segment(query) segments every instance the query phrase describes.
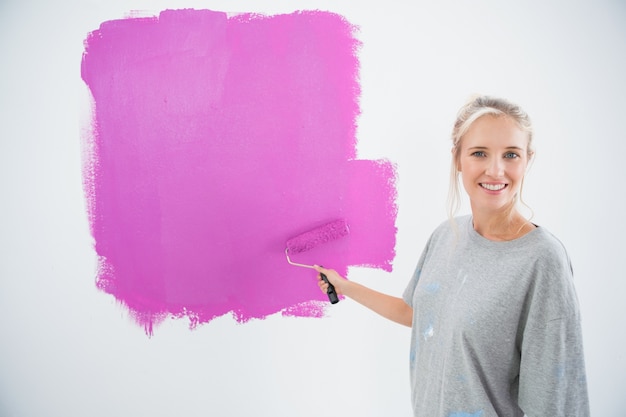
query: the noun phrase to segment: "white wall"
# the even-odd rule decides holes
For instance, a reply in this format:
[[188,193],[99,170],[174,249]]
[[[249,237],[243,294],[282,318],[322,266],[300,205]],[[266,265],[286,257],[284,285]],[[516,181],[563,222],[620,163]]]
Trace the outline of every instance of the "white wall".
[[103,21],[124,17],[128,11],[191,7],[226,11],[289,12],[305,8],[338,12],[361,27],[362,116],[359,121],[360,157],[390,159],[399,164],[399,234],[393,274],[361,269],[351,270],[350,277],[390,293],[400,294],[432,229],[445,218],[450,128],[456,110],[470,93],[481,92],[505,96],[522,104],[535,119],[538,156],[526,184],[526,199],[535,211],[534,221],[549,228],[566,244],[573,259],[583,320],[592,411],[594,416],[624,416],[626,376],[626,320],[622,309],[626,286],[622,265],[626,228],[623,221],[626,141],[623,125],[626,90],[626,5],[621,0],[524,2],[506,5],[500,1],[454,2],[403,1],[367,2],[295,0],[219,1],[3,0],[0,4],[0,415],[5,416],[275,416],[410,416],[407,361],[409,331],[377,317],[349,300],[337,304],[326,319],[270,318],[240,325],[225,316],[190,332],[186,320],[168,320],[150,340],[113,298],[95,289],[95,261],[81,187],[80,130],[88,112],[86,89],[79,76],[84,37]]

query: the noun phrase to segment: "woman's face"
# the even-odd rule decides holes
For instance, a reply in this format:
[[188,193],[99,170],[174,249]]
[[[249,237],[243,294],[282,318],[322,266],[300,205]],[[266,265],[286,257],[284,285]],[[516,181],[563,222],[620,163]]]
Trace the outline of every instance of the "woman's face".
[[464,187],[469,196],[473,212],[479,211],[488,214],[503,210],[510,209],[519,191],[529,162],[528,151],[528,135],[519,128],[513,119],[506,116],[485,115],[475,121],[463,137],[461,141],[461,149],[457,160],[458,168],[461,173]]

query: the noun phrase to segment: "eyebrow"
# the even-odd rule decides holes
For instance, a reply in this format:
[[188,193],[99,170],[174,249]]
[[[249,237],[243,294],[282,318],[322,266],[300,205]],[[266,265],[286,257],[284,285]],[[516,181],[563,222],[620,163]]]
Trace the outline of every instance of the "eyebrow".
[[[482,146],[476,146],[474,147],[468,148],[468,150],[484,150],[488,149],[488,147]],[[516,150],[523,151],[524,149],[520,147],[514,146],[510,146],[505,148],[505,149],[510,150]]]

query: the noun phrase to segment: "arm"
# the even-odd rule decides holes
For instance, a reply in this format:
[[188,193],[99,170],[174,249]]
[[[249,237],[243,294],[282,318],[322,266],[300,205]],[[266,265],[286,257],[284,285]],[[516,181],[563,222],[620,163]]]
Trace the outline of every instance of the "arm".
[[[382,316],[397,323],[410,327],[412,323],[413,310],[410,306],[406,304],[402,298],[392,296],[378,292],[355,282],[347,280],[339,275],[336,271],[316,266],[315,268],[317,272],[324,273],[329,281],[335,288],[338,294],[347,296]],[[325,293],[328,286],[318,275],[318,284]]]
[[558,242],[557,250],[544,247],[538,257],[532,292],[528,295],[526,316],[520,327],[521,335],[521,357],[519,373],[519,406],[529,416],[548,416],[589,417],[590,413],[585,364],[581,318],[569,257]]

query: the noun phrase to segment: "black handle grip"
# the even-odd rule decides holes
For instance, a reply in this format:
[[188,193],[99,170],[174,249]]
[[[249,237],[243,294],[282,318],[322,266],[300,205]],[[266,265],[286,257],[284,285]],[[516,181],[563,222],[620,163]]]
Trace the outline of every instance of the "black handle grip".
[[325,274],[321,273],[320,274],[321,278],[324,282],[328,284],[327,293],[329,299],[331,303],[331,304],[335,304],[340,301],[339,300],[337,293],[334,286],[330,283]]

